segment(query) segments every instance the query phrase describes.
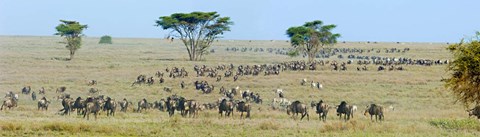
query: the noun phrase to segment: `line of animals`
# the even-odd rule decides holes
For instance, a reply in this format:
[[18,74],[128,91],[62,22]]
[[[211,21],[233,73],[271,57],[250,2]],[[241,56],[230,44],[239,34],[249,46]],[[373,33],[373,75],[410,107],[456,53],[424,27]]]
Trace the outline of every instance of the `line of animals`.
[[[255,95],[247,90],[242,93],[242,100],[236,100],[231,96],[226,95],[215,102],[202,104],[193,99],[187,99],[183,97],[175,95],[170,96],[164,99],[150,103],[145,99],[139,100],[137,109],[133,109],[134,112],[141,112],[150,109],[157,109],[161,111],[168,112],[168,116],[173,116],[175,111],[179,111],[181,116],[186,117],[198,117],[198,111],[217,109],[221,117],[225,115],[227,117],[233,115],[234,109],[241,113],[239,118],[243,118],[243,113],[246,113],[245,118],[250,118],[251,116],[252,105],[249,103],[261,103],[261,99],[257,93]],[[127,110],[133,103],[124,98],[123,100],[116,102],[115,99],[102,95],[95,97],[91,97],[89,96],[84,99],[80,97],[73,99],[67,93],[61,100],[63,108],[59,111],[61,115],[68,115],[72,112],[77,112],[77,115],[81,115],[88,120],[91,114],[93,114],[96,120],[98,114],[102,112],[106,112],[107,116],[114,116],[117,106],[120,106],[120,112],[127,112]],[[318,114],[320,120],[326,121],[327,116],[330,109],[335,108],[338,116],[346,121],[353,117],[353,113],[357,110],[357,106],[347,104],[347,102],[343,101],[338,105],[334,107],[330,106],[322,100],[318,102],[312,101],[310,106],[316,110],[315,113]],[[278,102],[283,103],[288,115],[292,114],[292,118],[295,119],[300,115],[300,121],[305,117],[309,120],[308,106],[300,101],[297,100],[292,102],[287,101],[284,96],[283,90],[278,89],[274,92],[281,98],[274,98],[272,102],[272,106]],[[384,119],[385,109],[383,106],[376,104],[371,104],[365,107],[364,115],[370,114],[372,122],[375,115],[375,121]],[[5,107],[9,109],[17,107],[19,95],[10,91],[7,93],[0,109],[1,111]],[[48,107],[51,102],[45,97],[43,97],[37,102],[38,110],[48,110]],[[477,106],[472,109],[467,110],[469,117],[474,116],[480,119],[480,106]],[[31,93],[34,101],[36,98],[34,92],[31,92],[30,86],[22,88],[22,94],[26,94]],[[65,92],[66,88],[64,87],[59,87],[55,92]],[[40,94],[45,94],[45,89],[42,87],[39,91]],[[236,93],[235,90],[238,90],[238,86],[229,91],[231,93]],[[87,85],[94,85],[95,81],[91,80]],[[393,106],[389,106],[387,109],[394,110]],[[255,99],[247,99],[249,98],[257,98]],[[303,79],[302,82],[307,80]]]

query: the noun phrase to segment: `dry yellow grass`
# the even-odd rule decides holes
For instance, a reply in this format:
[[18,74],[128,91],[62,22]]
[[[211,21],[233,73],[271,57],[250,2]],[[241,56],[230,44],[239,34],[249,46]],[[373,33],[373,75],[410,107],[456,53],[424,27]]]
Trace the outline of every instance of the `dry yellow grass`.
[[[41,87],[46,87],[48,99],[54,99],[56,87],[67,86],[67,92],[74,97],[88,95],[87,80],[96,79],[100,93],[118,100],[125,98],[135,103],[144,97],[151,102],[172,95],[162,90],[164,86],[173,87],[175,93],[190,99],[195,99],[203,103],[213,102],[219,98],[218,89],[222,86],[229,88],[239,86],[241,90],[248,89],[261,95],[264,101],[263,105],[253,105],[252,119],[239,119],[239,114],[235,113],[233,118],[220,118],[216,111],[201,111],[199,118],[168,117],[167,113],[151,110],[144,113],[133,113],[131,109],[126,113],[117,112],[116,117],[107,117],[103,112],[96,121],[92,120],[88,121],[76,115],[62,116],[56,114],[61,107],[61,101],[53,100],[48,111],[37,111],[36,102],[26,95],[20,95],[19,107],[12,110],[0,111],[0,136],[91,136],[231,136],[382,136],[476,136],[480,133],[477,127],[455,126],[463,128],[442,128],[443,120],[458,120],[468,126],[473,122],[463,122],[462,120],[470,121],[463,107],[457,104],[453,104],[453,100],[442,86],[441,78],[446,76],[445,66],[404,66],[407,71],[377,72],[374,65],[367,66],[371,71],[361,72],[354,70],[357,65],[350,65],[347,72],[331,71],[327,65],[316,71],[283,72],[278,76],[250,76],[242,77],[235,83],[231,77],[216,83],[214,78],[195,77],[193,70],[194,65],[216,66],[222,64],[261,64],[306,59],[299,57],[291,58],[286,56],[267,53],[243,52],[226,52],[225,47],[238,47],[289,48],[289,44],[284,41],[218,41],[213,47],[217,52],[206,56],[206,61],[194,62],[186,61],[188,57],[181,43],[177,41],[172,43],[159,39],[113,39],[114,45],[98,45],[98,38],[85,38],[84,45],[77,53],[73,61],[63,61],[57,59],[68,58],[68,51],[59,42],[62,38],[54,37],[25,37],[4,36],[0,38],[0,93],[12,91],[20,94],[20,89],[24,86],[30,85],[35,92]],[[334,106],[343,100],[360,107],[352,121],[346,122],[340,120],[335,115],[335,110],[331,110],[326,122],[320,122],[312,109],[310,111],[310,121],[294,121],[285,112],[272,110],[268,106],[275,96],[272,89],[283,88],[287,98],[293,100],[300,100],[307,103],[321,99]],[[369,44],[356,42],[348,42],[336,44],[336,48],[411,48],[408,53],[362,53],[366,55],[436,59],[450,59],[449,53],[444,48],[448,45],[439,43],[406,43],[402,44],[390,43]],[[164,85],[140,86],[129,87],[138,74],[153,76],[156,71],[174,67],[185,67],[190,74],[187,78],[173,79],[167,77]],[[385,113],[385,121],[377,123],[362,115],[363,106],[371,103],[395,106],[395,111]],[[217,87],[212,94],[206,95],[194,90],[193,84],[194,80],[206,80]],[[320,91],[299,84],[302,78],[321,82],[325,88]],[[187,89],[180,89],[179,85],[181,81],[187,82]],[[346,61],[334,58],[328,60]]]

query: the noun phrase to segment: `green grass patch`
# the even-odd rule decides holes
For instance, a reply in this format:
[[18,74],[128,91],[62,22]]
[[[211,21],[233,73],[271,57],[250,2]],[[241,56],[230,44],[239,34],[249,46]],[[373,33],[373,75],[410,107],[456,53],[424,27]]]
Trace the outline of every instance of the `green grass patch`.
[[474,119],[437,119],[429,121],[430,125],[440,128],[446,129],[465,130],[475,130],[480,131],[480,123],[478,120]]

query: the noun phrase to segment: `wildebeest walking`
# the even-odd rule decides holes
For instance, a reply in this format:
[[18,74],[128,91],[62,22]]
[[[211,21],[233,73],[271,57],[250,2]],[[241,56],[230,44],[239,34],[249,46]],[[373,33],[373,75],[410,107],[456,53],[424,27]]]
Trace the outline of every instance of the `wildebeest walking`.
[[247,113],[245,118],[250,118],[250,114],[251,108],[250,104],[243,101],[241,101],[237,103],[237,112],[240,112],[241,113],[240,118],[243,118],[243,113],[245,112]]
[[90,80],[90,82],[89,80],[87,85],[90,86],[97,85],[97,81],[95,80]]
[[2,107],[1,105],[0,110],[3,110],[4,107],[7,107],[9,110],[14,107],[17,107],[17,99],[16,99],[12,97],[7,97],[3,102]]
[[119,102],[121,109],[120,111],[122,112],[126,112],[128,108],[129,104],[131,104],[131,102],[128,102],[126,98],[123,99],[123,100]]
[[105,104],[103,108],[104,111],[107,111],[107,116],[111,116],[109,115],[114,116],[115,114],[116,109],[117,105],[117,101],[116,103],[115,100],[110,98],[111,97],[107,97],[107,101],[106,99]]
[[150,106],[149,105],[146,99],[145,98],[143,99],[142,100],[138,102],[138,105],[137,112],[141,112],[141,110],[148,110],[146,109]]
[[299,120],[303,120],[303,119],[306,115],[308,121],[309,119],[308,109],[307,105],[304,104],[297,100],[298,101],[291,102],[293,103],[287,106],[287,113],[289,116],[291,112],[292,114],[292,118],[295,119],[297,118],[295,117],[299,115],[297,114],[301,114],[301,119]]
[[344,117],[345,121],[349,120],[351,116],[353,119],[353,110],[352,106],[348,105],[345,101],[342,101],[338,107],[337,110],[337,117],[338,115],[341,119],[343,113],[344,115]]
[[88,121],[89,120],[89,116],[92,112],[93,113],[96,121],[97,117],[97,116],[101,109],[100,105],[97,99],[91,97],[86,99],[86,105],[85,109],[84,118],[86,117]]
[[31,94],[32,100],[36,100],[36,96],[37,97],[35,92],[33,91]]
[[77,97],[73,104],[72,109],[73,110],[77,111],[77,115],[81,115],[82,114],[83,116],[84,112],[85,104],[85,99],[84,101],[81,97]]
[[30,86],[26,86],[28,87],[23,87],[22,90],[22,94],[30,94],[31,89]]
[[44,110],[48,110],[48,107],[50,103],[50,101],[49,101],[44,97],[38,101],[38,110],[41,110],[39,109]]
[[220,117],[221,115],[222,117],[224,113],[225,115],[225,116],[229,117],[231,113],[233,115],[234,104],[233,101],[225,99],[222,99],[220,103],[218,108],[219,108]]
[[329,108],[328,104],[324,103],[323,100],[320,100],[316,105],[316,112],[319,116],[319,119],[325,121],[326,121],[327,116],[329,109]]
[[187,100],[185,103],[185,115],[189,115],[189,117],[195,117],[193,118],[197,117],[198,113],[197,107],[199,104],[194,100]]
[[365,117],[367,113],[369,113],[371,117],[372,122],[373,121],[373,117],[375,114],[375,121],[380,120],[380,121],[384,119],[383,107],[375,104],[371,104],[370,106],[367,106],[367,108],[364,113]]
[[63,111],[61,114],[63,115],[67,115],[67,114],[69,115],[72,108],[73,102],[73,101],[70,97],[70,95],[65,95],[64,99],[63,97],[61,104],[62,103],[63,108],[60,110],[59,110],[60,112]]

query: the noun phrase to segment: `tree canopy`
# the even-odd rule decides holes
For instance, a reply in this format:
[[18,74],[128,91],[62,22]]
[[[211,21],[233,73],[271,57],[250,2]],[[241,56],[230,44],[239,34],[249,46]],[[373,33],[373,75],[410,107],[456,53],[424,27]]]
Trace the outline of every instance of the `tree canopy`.
[[164,30],[171,30],[172,37],[176,37],[181,40],[187,49],[188,54],[191,61],[196,61],[202,58],[203,55],[206,54],[208,49],[214,40],[219,38],[225,32],[230,30],[230,26],[234,24],[229,17],[222,17],[216,12],[192,12],[190,13],[175,13],[169,16],[165,16],[159,17],[159,20],[156,20],[156,26],[160,27]]
[[76,21],[59,20],[62,23],[57,26],[56,27],[57,33],[54,34],[56,35],[60,35],[61,37],[65,37],[65,38],[67,42],[66,48],[70,50],[70,59],[68,60],[72,60],[76,50],[80,48],[81,46],[81,38],[83,35],[83,30],[87,28],[88,27],[87,25],[83,25]]
[[112,37],[108,35],[105,35],[101,37],[99,43],[100,44],[112,44]]
[[323,25],[323,22],[319,20],[316,20],[311,22],[307,22],[302,26],[297,26],[288,28],[286,32],[287,35],[290,39],[291,45],[296,49],[294,50],[300,51],[308,56],[310,63],[315,57],[316,53],[326,46],[333,45],[337,42],[337,38],[339,38],[340,34],[330,32],[337,26],[332,24],[330,25]]
[[448,65],[447,71],[451,72],[450,76],[442,81],[445,81],[445,86],[451,90],[455,96],[458,102],[462,103],[467,107],[472,104],[480,105],[480,32],[477,32],[475,37],[473,37],[469,40],[462,39],[460,43],[449,45],[447,49],[453,54],[453,61],[450,63]]

